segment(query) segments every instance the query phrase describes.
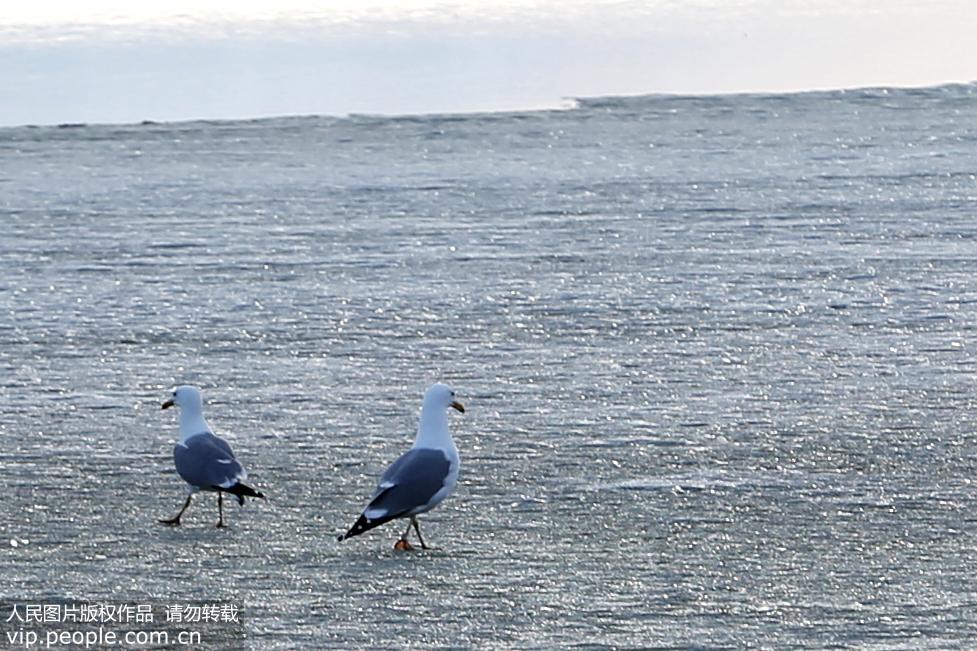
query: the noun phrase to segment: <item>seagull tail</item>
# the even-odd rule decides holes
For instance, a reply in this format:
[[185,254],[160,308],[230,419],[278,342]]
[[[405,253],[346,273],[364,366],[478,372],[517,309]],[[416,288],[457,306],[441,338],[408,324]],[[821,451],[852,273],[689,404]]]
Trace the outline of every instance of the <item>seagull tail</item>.
[[248,497],[265,499],[264,494],[242,483],[239,482],[234,485],[224,490],[227,492],[236,496],[240,505],[244,505],[244,497]]

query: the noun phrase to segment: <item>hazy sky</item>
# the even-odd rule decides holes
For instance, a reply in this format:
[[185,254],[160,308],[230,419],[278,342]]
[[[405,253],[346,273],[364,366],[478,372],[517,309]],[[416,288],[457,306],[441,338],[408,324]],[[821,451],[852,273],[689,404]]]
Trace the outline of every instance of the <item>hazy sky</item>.
[[251,117],[270,115],[445,112],[558,106],[568,97],[620,94],[804,90],[872,85],[925,85],[977,79],[977,0],[713,0],[671,1],[502,0],[494,2],[417,0],[383,1],[238,0],[30,0],[0,5],[0,125]]

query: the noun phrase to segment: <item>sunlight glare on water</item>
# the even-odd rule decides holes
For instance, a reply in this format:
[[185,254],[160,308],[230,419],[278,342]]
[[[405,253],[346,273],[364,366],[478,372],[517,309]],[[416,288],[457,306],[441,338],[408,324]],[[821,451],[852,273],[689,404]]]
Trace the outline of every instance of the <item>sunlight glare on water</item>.
[[[974,404],[975,241],[974,86],[737,97],[594,99],[568,111],[399,118],[314,119],[0,129],[0,361],[4,409],[0,410],[0,567],[3,599],[216,599],[242,603],[247,648],[537,647],[606,646],[949,648],[977,637],[973,602]],[[469,410],[450,419],[463,462],[459,490],[421,522],[436,552],[393,553],[399,523],[338,544],[386,466],[411,442],[423,389],[436,380],[450,381]],[[199,495],[179,529],[156,524],[176,511],[186,490],[171,466],[176,420],[158,405],[179,382],[203,386],[208,420],[231,443],[268,501],[227,508],[228,530],[215,530],[213,496]]]

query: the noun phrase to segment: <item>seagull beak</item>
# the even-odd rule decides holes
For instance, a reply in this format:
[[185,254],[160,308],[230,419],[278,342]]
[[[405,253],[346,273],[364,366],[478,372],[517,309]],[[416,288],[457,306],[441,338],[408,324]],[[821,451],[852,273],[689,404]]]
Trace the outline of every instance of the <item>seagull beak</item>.
[[461,403],[457,401],[453,401],[450,406],[460,412],[463,413],[465,412],[465,408]]
[[163,403],[162,404],[161,409],[166,409],[174,406],[174,402],[171,398]]

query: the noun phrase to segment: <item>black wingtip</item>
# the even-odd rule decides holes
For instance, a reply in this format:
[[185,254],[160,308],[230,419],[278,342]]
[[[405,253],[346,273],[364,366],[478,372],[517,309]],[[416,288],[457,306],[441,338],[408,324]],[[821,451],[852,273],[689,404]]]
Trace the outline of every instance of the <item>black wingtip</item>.
[[388,517],[372,520],[361,514],[351,528],[344,534],[336,539],[340,541],[355,537],[388,521],[393,518]]
[[220,489],[237,497],[239,504],[243,506],[245,501],[244,497],[248,497],[266,499],[264,494],[242,483],[239,482],[232,487]]

